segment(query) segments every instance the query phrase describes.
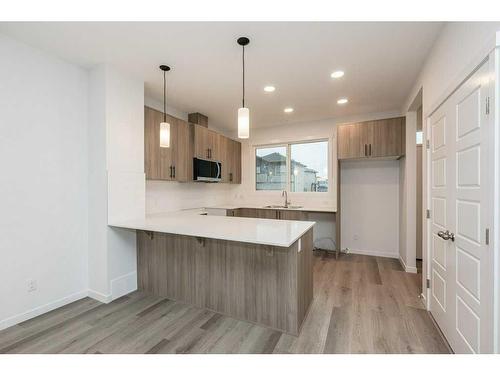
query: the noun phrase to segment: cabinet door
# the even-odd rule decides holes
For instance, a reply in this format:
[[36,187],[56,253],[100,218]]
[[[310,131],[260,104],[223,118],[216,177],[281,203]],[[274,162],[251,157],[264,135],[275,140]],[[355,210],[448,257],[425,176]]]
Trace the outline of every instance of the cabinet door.
[[194,125],[194,153],[195,157],[203,159],[208,159],[210,154],[209,150],[211,144],[209,139],[211,134],[208,129],[199,125]]
[[192,149],[190,143],[190,131],[189,124],[185,121],[178,119],[176,121],[176,135],[175,142],[176,146],[175,165],[174,163],[175,171],[175,180],[182,182],[190,181],[193,179],[192,172],[192,168],[193,164],[192,159]]
[[144,164],[146,179],[154,180],[160,178],[160,152],[159,125],[161,121],[161,113],[145,106],[144,113]]
[[230,182],[231,162],[232,158],[231,157],[231,141],[228,137],[220,136],[219,149],[218,153],[220,157],[218,161],[220,161],[222,165],[222,178],[221,182],[225,183]]
[[402,117],[398,118],[387,119],[373,122],[372,128],[373,130],[373,134],[371,143],[370,157],[391,157],[404,155],[404,150],[403,133],[405,122],[405,118]]
[[236,184],[241,184],[241,143],[236,141],[231,140],[231,154],[232,158],[231,163],[231,178],[230,182]]
[[360,124],[347,124],[345,125],[339,125],[337,129],[337,154],[339,160],[346,159],[355,159],[365,157],[364,146],[364,141],[362,132],[362,128]]
[[195,157],[203,159],[208,159],[218,161],[220,161],[221,156],[220,153],[220,148],[221,140],[222,136],[215,132],[207,128],[194,124],[194,153]]
[[227,137],[225,137],[213,131],[209,130],[208,140],[209,142],[209,150],[210,148],[209,157],[210,159],[216,161],[222,161],[222,147],[223,139]]
[[177,123],[175,117],[167,116],[167,120],[170,124],[171,138],[171,143],[169,148],[164,148],[160,147],[160,123],[163,122],[163,113],[145,106],[144,141],[145,147],[144,151],[145,155],[145,173],[147,179],[158,180],[173,180],[173,170],[176,148]]
[[267,209],[245,208],[239,208],[238,211],[237,215],[240,217],[258,218],[273,219],[277,219],[278,217],[278,212],[277,210]]
[[303,211],[287,210],[279,210],[279,219],[284,220],[290,220],[307,221],[307,213]]
[[[175,118],[167,114],[166,119],[170,126],[170,147],[159,147],[160,159],[160,174],[159,178],[162,180],[174,180],[174,173],[173,169],[175,165],[176,159],[177,146],[176,142],[177,138],[177,130],[178,130],[176,118]],[[160,122],[164,121],[163,120],[163,114],[160,113],[161,118]],[[159,130],[159,124],[158,127]]]

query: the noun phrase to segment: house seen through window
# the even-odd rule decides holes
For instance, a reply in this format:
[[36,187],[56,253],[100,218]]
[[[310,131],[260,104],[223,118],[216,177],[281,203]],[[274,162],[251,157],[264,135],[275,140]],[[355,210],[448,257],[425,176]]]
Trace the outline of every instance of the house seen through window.
[[256,190],[287,190],[293,192],[328,192],[328,141],[315,141],[317,142],[295,143],[281,146],[268,146],[256,148]]

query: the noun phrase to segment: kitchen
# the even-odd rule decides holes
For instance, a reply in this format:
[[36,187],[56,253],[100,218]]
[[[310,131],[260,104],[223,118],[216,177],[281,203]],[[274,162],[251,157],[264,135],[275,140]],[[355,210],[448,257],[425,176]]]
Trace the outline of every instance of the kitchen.
[[[3,245],[11,250],[3,263],[4,286],[0,319],[0,353],[278,353],[494,353],[494,320],[488,300],[494,301],[496,290],[492,285],[494,257],[479,250],[492,246],[480,238],[496,228],[484,208],[493,196],[479,200],[479,194],[493,194],[471,165],[492,156],[475,145],[495,148],[491,127],[474,125],[473,102],[466,101],[474,87],[491,92],[483,53],[473,61],[460,61],[454,72],[468,72],[439,83],[440,91],[423,95],[432,72],[439,71],[440,51],[470,28],[493,35],[498,25],[431,23],[188,23],[39,23],[0,23],[0,42],[6,56],[2,79],[12,96],[3,95],[5,123],[18,125],[5,130],[4,160],[19,158],[6,171],[11,184],[2,184],[7,200],[2,222],[10,231]],[[440,120],[447,98],[466,104],[456,127]],[[456,213],[443,203],[446,181],[458,180]],[[446,140],[457,139],[457,168],[443,167],[440,160],[456,161],[447,153]],[[417,184],[417,144],[428,150],[421,159],[426,172]],[[35,116],[17,117],[26,101],[32,103]],[[163,48],[147,43],[161,29]],[[422,255],[417,256],[417,233],[421,233]],[[496,48],[485,43],[493,63]],[[479,108],[491,97],[481,92]],[[23,173],[33,162],[37,166],[29,176]],[[448,225],[454,216],[460,221],[455,228]],[[340,38],[351,34],[349,48]],[[417,219],[417,206],[428,216]],[[460,87],[465,76],[475,81]],[[88,40],[77,48],[71,41]],[[384,40],[384,55],[376,46]],[[457,327],[447,324],[452,315]],[[418,185],[424,196],[417,200]],[[25,189],[36,182],[36,191]]]

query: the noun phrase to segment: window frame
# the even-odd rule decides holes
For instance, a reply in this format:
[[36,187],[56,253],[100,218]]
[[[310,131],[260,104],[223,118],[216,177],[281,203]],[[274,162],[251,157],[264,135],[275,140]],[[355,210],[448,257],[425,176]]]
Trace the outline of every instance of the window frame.
[[[283,190],[258,190],[257,188],[256,165],[257,149],[277,147],[286,147],[286,168],[287,174],[285,191],[289,194],[303,194],[307,195],[312,194],[320,194],[327,195],[332,193],[333,172],[332,167],[332,152],[331,139],[327,137],[320,138],[310,139],[304,140],[300,140],[285,142],[265,144],[259,144],[253,145],[253,181],[254,179],[253,188],[255,193],[271,193]],[[327,164],[328,186],[328,190],[323,192],[314,192],[310,191],[306,192],[291,192],[291,147],[292,145],[312,143],[317,143],[319,142],[327,142]]]

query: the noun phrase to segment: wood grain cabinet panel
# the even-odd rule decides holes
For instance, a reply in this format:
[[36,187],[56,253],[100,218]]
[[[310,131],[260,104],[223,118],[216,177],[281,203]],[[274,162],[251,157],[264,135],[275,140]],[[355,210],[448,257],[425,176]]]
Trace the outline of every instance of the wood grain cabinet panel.
[[192,124],[194,131],[194,156],[201,159],[208,159],[218,161],[220,161],[221,154],[220,150],[221,138],[222,136],[211,130],[207,128],[200,125]]
[[354,159],[375,158],[399,157],[404,155],[404,142],[405,120],[404,116],[397,118],[386,119],[349,124],[339,125],[337,129],[337,154],[339,160]]
[[241,143],[236,141],[231,141],[231,157],[232,155],[231,164],[231,172],[230,182],[236,184],[241,184],[242,169],[241,164]]
[[312,269],[313,233],[311,229],[300,238],[301,249],[297,241],[288,248],[167,234],[155,232],[152,237],[142,231],[137,231],[137,255],[138,289],[152,294],[210,309],[236,318],[258,323],[294,335],[298,335],[313,296]]
[[226,137],[200,125],[191,124],[186,121],[167,115],[167,120],[170,124],[171,147],[165,148],[160,147],[160,124],[163,120],[163,113],[145,106],[144,129],[144,149],[146,178],[150,180],[161,180],[187,182],[193,180],[193,157],[218,161],[222,163],[222,182],[229,183],[241,183],[241,143]]
[[145,106],[144,135],[145,151],[145,173],[147,179],[154,180],[189,181],[192,177],[192,164],[191,160],[192,149],[190,145],[190,130],[187,122],[181,120],[167,114],[167,121],[170,125],[171,139],[170,147],[166,148],[160,147],[160,142],[159,138],[160,130],[160,124],[163,120],[163,113]]
[[144,158],[146,179],[160,179],[160,157],[159,142],[160,144],[159,135],[159,125],[162,120],[161,113],[148,107],[145,107],[144,117],[145,115],[144,132]]
[[298,210],[278,210],[278,218],[281,220],[290,220],[307,221],[308,217],[307,212],[302,211]]
[[223,164],[223,169],[227,182],[237,184],[241,183],[241,143],[225,137],[225,143],[222,148],[225,153],[225,157],[222,158]]
[[361,135],[361,127],[356,124],[348,124],[344,125],[339,125],[337,131],[337,136],[338,142],[337,151],[338,159],[351,159],[360,158],[365,156],[363,150]]
[[240,208],[236,210],[235,211],[235,216],[242,217],[255,218],[274,219],[278,219],[278,210],[268,209],[246,208]]
[[373,122],[372,127],[371,144],[370,157],[382,157],[399,156],[404,155],[404,148],[403,129],[405,122],[405,118],[399,117],[401,118],[396,118]]

